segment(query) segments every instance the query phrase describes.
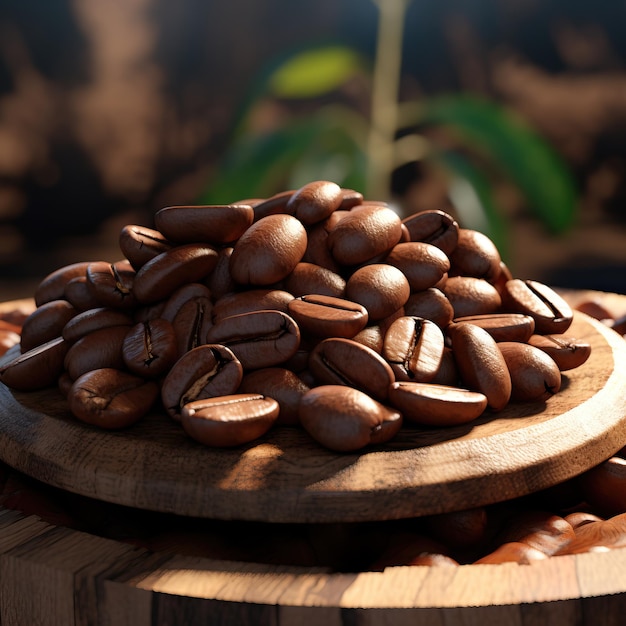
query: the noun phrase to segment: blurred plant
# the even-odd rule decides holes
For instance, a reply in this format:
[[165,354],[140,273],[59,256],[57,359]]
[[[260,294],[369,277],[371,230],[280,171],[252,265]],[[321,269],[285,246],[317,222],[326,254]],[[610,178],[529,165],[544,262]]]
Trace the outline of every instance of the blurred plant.
[[[444,173],[449,195],[464,227],[475,228],[490,236],[506,257],[508,227],[496,200],[497,186],[505,182],[515,188],[526,206],[551,233],[561,234],[574,222],[577,200],[576,185],[562,158],[540,136],[510,110],[497,103],[466,94],[457,94],[397,103],[403,19],[409,0],[373,0],[379,7],[380,15],[377,51],[374,66],[354,50],[341,45],[323,45],[290,52],[274,62],[262,73],[234,118],[230,145],[200,201],[207,204],[228,202],[246,198],[264,198],[284,189],[294,189],[311,180],[325,179],[362,192],[370,199],[391,200],[391,174],[410,163],[426,163]],[[367,93],[371,93],[370,106],[361,107]]]

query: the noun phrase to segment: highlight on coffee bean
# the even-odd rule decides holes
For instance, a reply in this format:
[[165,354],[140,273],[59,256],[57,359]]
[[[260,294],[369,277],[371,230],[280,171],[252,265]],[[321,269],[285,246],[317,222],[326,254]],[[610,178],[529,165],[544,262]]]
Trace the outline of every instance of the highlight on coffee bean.
[[402,219],[389,206],[329,181],[313,181],[296,190],[286,190],[266,199],[246,200],[218,206],[168,206],[155,213],[154,228],[129,224],[119,234],[120,260],[75,263],[58,269],[42,280],[34,293],[35,308],[22,325],[20,350],[0,368],[0,382],[23,392],[58,385],[74,418],[104,428],[126,428],[155,410],[169,415],[190,437],[207,446],[238,446],[255,440],[274,428],[302,428],[320,445],[341,453],[390,442],[401,428],[443,428],[468,423],[487,414],[493,420],[510,402],[545,402],[561,388],[561,372],[583,365],[590,355],[590,345],[566,333],[574,317],[571,308],[552,288],[526,277],[513,277],[490,238],[458,224],[452,215],[430,209]]

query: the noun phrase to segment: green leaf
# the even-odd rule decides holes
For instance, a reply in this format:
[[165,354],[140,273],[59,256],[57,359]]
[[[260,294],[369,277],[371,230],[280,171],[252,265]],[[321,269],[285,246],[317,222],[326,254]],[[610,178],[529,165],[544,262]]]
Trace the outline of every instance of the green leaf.
[[529,207],[553,233],[563,232],[574,222],[577,205],[577,190],[573,177],[562,158],[550,147],[548,143],[520,119],[500,105],[468,96],[438,98],[420,105],[420,122],[429,125],[443,126],[453,130],[466,146],[490,161],[491,165],[500,168],[518,187],[523,194]]
[[447,171],[450,182],[450,194],[457,211],[459,221],[462,227],[480,231],[489,237],[493,241],[505,263],[508,257],[508,241],[506,224],[498,210],[493,196],[491,183],[481,170],[463,155],[457,152],[446,151],[436,153],[431,157]]
[[247,198],[265,198],[285,189],[297,188],[306,182],[321,179],[332,180],[343,186],[361,190],[365,187],[363,177],[365,158],[358,139],[359,119],[342,110],[327,111],[322,108],[317,114],[306,119],[293,121],[270,133],[253,136],[246,136],[233,143],[199,201],[204,204],[217,204],[228,203]]
[[280,98],[312,98],[324,95],[338,88],[354,75],[362,71],[364,64],[362,57],[353,50],[344,46],[335,45],[305,50],[294,55],[276,69],[269,77],[269,93]]

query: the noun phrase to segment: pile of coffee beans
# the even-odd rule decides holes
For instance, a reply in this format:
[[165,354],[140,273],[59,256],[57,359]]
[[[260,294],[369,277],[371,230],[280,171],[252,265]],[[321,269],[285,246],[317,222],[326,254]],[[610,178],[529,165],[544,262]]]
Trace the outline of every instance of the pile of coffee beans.
[[542,401],[560,390],[561,371],[580,366],[589,356],[591,346],[565,334],[574,318],[570,306],[552,289],[536,281],[513,278],[492,241],[477,231],[460,227],[452,216],[442,211],[425,211],[403,219],[385,203],[365,200],[361,194],[328,181],[317,181],[266,199],[253,199],[222,206],[171,206],[156,212],[154,228],[128,224],[120,233],[121,260],[74,263],[45,277],[35,292],[36,310],[22,323],[20,353],[0,368],[0,380],[13,389],[27,391],[59,385],[75,418],[110,430],[131,426],[158,405],[194,439],[209,446],[236,446],[255,440],[277,424],[302,426],[320,445],[342,453],[391,440],[405,422],[436,427],[467,423],[487,411],[498,412],[510,402]]

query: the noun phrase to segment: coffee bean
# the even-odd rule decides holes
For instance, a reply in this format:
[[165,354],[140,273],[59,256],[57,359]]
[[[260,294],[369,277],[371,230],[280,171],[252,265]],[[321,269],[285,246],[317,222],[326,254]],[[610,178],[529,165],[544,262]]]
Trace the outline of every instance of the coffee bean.
[[119,246],[122,253],[128,260],[133,268],[137,270],[157,255],[172,248],[174,244],[166,239],[159,231],[147,227],[136,225],[127,225],[122,228],[119,238]]
[[79,313],[75,307],[65,300],[54,300],[45,303],[34,310],[24,321],[21,330],[21,350],[25,352],[57,337],[61,336],[63,329],[68,322]]
[[533,335],[528,339],[528,343],[533,346],[542,350],[554,360],[560,371],[567,371],[578,367],[587,361],[591,353],[591,347],[588,342],[561,334],[557,335]]
[[421,242],[398,243],[385,258],[385,263],[395,266],[405,275],[413,292],[421,291],[435,286],[450,269],[450,261],[444,252],[434,245]]
[[87,266],[86,274],[87,286],[100,305],[112,308],[129,309],[134,307],[136,303],[133,288],[134,280],[136,272],[128,262],[113,263],[101,262],[94,262]]
[[535,326],[533,318],[527,315],[510,313],[492,313],[494,314],[473,315],[455,318],[454,323],[470,323],[480,327],[487,331],[497,342],[506,341],[527,342],[533,333]]
[[156,378],[167,372],[177,359],[179,354],[174,328],[171,323],[164,319],[157,319],[137,324],[128,330],[122,345],[122,355],[125,365],[132,373],[147,378]]
[[442,290],[452,305],[455,318],[473,315],[480,315],[498,312],[502,303],[500,295],[492,285],[484,279],[466,276],[449,277]]
[[415,214],[402,220],[402,222],[409,232],[411,241],[429,243],[441,249],[446,255],[450,255],[456,247],[459,236],[459,226],[455,219],[450,215],[442,211],[436,210],[427,210]]
[[39,284],[36,289],[34,295],[35,305],[38,307],[47,302],[54,300],[64,299],[65,289],[68,282],[74,278],[79,277],[84,277],[89,262],[78,262],[63,266],[47,275]]
[[344,196],[342,189],[336,183],[328,181],[316,181],[307,184],[297,190],[290,198],[287,203],[287,212],[293,215],[305,225],[311,225],[322,221],[339,208],[343,200]]
[[484,234],[474,230],[461,228],[459,232],[458,242],[454,250],[450,255],[450,263],[455,274],[459,275],[483,278],[488,281],[494,281],[501,272],[501,260],[500,255],[494,243]]
[[313,294],[299,297],[291,301],[288,306],[289,313],[294,319],[303,332],[322,338],[337,337],[351,338],[363,329],[368,321],[368,312],[362,305],[348,300],[333,297]]

